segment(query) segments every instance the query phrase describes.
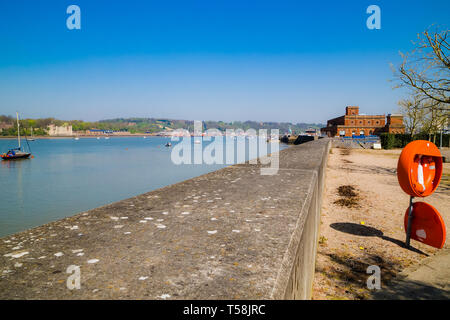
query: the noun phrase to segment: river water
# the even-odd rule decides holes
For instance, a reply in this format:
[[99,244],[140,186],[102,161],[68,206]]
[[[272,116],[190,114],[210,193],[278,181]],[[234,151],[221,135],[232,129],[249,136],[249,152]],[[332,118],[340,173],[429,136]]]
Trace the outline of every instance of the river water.
[[[144,193],[225,167],[225,164],[187,164],[175,165],[171,159],[171,153],[177,142],[170,148],[164,146],[171,138],[159,137],[112,137],[109,139],[83,138],[79,140],[69,139],[38,139],[29,143],[34,158],[14,161],[0,161],[0,237],[63,218],[87,210]],[[17,146],[17,139],[0,139],[0,153],[6,152],[10,148]],[[200,145],[204,149],[210,142],[205,141]],[[287,146],[280,144],[280,150]],[[26,150],[28,145],[22,140]]]

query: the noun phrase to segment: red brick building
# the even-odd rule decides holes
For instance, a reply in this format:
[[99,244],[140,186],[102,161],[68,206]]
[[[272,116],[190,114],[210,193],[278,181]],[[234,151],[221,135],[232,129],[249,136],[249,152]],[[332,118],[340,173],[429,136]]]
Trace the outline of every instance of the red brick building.
[[345,116],[338,117],[327,121],[327,127],[321,129],[322,133],[330,137],[341,136],[345,136],[350,137],[354,135],[366,135],[364,136],[373,135],[378,135],[383,132],[396,133],[405,133],[405,127],[403,124],[403,115],[398,115],[390,114],[386,117],[385,115],[359,115],[359,106],[347,106]]

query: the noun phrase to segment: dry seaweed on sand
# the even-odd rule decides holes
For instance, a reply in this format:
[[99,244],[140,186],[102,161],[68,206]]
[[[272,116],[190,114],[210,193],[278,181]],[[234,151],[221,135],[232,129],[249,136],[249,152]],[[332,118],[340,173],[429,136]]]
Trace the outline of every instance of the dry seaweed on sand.
[[335,201],[334,203],[339,205],[351,208],[355,208],[359,207],[359,202],[357,198],[353,197],[349,198],[342,198]]
[[358,194],[356,191],[355,187],[354,187],[350,185],[343,185],[338,187],[337,193],[341,198],[335,201],[334,204],[351,208],[355,208],[359,207],[359,199]]
[[340,149],[340,154],[343,155],[350,155],[351,151],[351,149],[347,148],[344,148]]
[[356,190],[353,186],[349,185],[343,185],[338,187],[338,192],[339,196],[344,197],[356,197],[358,194],[354,191]]

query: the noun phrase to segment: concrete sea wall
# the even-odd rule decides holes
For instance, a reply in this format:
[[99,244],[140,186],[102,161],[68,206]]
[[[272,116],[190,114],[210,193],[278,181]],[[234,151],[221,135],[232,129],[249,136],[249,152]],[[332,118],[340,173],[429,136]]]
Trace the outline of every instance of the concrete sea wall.
[[305,203],[300,209],[296,228],[291,236],[291,240],[280,271],[280,276],[278,280],[273,294],[270,298],[277,299],[310,299],[311,296],[314,273],[320,222],[320,213],[324,186],[325,174],[329,151],[331,147],[331,140],[327,139],[323,139],[307,143],[299,147],[304,157],[310,157],[309,160],[298,166],[300,170],[311,170],[315,173],[311,182],[309,191],[305,196]]
[[[308,299],[311,295],[325,168],[330,146],[330,139],[320,139],[280,151],[280,168],[277,175],[260,175],[260,165],[242,164],[229,167],[128,199],[114,203],[0,239],[0,299]],[[68,288],[67,282],[74,277],[74,265],[79,271],[80,288]]]

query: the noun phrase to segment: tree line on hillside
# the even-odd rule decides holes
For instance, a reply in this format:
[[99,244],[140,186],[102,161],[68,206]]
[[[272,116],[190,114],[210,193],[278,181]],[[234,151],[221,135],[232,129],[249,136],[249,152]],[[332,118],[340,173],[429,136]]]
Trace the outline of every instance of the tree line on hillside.
[[[87,122],[80,120],[60,120],[53,118],[46,118],[42,119],[20,119],[21,134],[30,135],[32,127],[34,135],[46,135],[48,125],[53,124],[58,126],[67,125],[72,125],[72,131],[83,131],[93,129],[119,131],[126,131],[130,133],[153,133],[167,130],[184,129],[188,130],[192,132],[194,128],[194,121],[190,120],[180,120],[147,118],[122,118],[103,120],[95,122]],[[277,122],[237,121],[230,122],[218,121],[203,121],[203,130],[214,128],[224,131],[228,129],[240,129],[247,130],[251,128],[256,130],[263,129],[280,129],[280,135],[290,131],[294,134],[298,134],[309,128],[319,128],[324,125],[318,124],[299,123],[295,124],[286,122],[281,123]],[[4,136],[12,136],[17,135],[16,117],[0,115],[0,125],[4,124],[0,134]]]
[[[294,133],[299,133],[309,128],[314,128],[318,129],[325,125],[318,123],[296,123],[296,124],[285,122],[269,122],[247,121],[234,121],[230,122],[218,121],[203,121],[203,130],[212,129],[217,129],[221,131],[225,131],[228,129],[240,129],[247,130],[251,128],[256,130],[263,129],[279,129],[281,134],[287,132],[290,130]],[[194,129],[194,121],[190,120],[156,119],[158,118],[119,118],[117,119],[103,120],[99,123],[123,128],[127,128],[141,132],[146,130],[152,132],[162,131],[168,129],[185,129],[191,131]]]
[[[33,128],[33,135],[47,135],[47,126],[52,123],[58,120],[51,118],[44,118],[42,119],[23,119],[19,120],[22,135],[31,135],[31,128]],[[0,131],[0,135],[5,136],[13,136],[17,135],[17,125],[16,118],[11,116],[0,115],[0,127],[4,126]]]

